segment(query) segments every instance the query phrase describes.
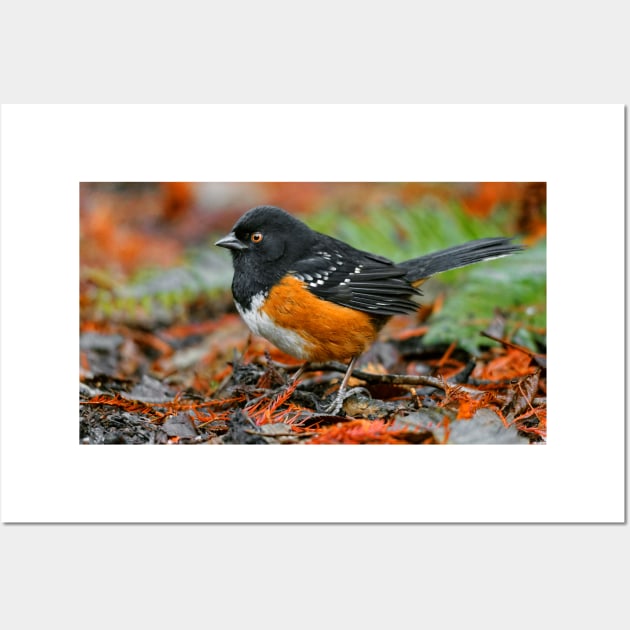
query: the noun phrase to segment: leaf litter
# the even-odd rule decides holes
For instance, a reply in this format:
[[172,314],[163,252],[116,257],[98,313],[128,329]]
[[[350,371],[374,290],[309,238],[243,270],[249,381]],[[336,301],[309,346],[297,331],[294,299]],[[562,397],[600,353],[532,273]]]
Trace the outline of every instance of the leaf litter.
[[[298,364],[255,337],[238,352],[230,335],[214,337],[211,349],[193,326],[190,332],[195,344],[206,351],[205,359],[172,372],[176,354],[190,352],[194,346],[180,343],[185,336],[181,325],[176,336],[166,331],[158,336],[168,345],[177,337],[181,348],[164,351],[156,360],[146,345],[145,373],[124,374],[120,361],[118,371],[111,369],[119,355],[120,342],[112,343],[112,335],[104,332],[102,344],[94,341],[94,332],[88,333],[88,361],[109,369],[97,374],[84,374],[80,398],[80,438],[82,443],[241,444],[505,444],[542,443],[546,438],[545,368],[536,363],[541,356],[506,342],[507,347],[488,347],[475,359],[456,347],[424,347],[422,331],[411,337],[406,333],[378,343],[391,346],[391,352],[378,352],[387,365],[374,362],[374,355],[362,358],[349,383],[359,390],[345,401],[340,415],[332,416],[326,412],[343,375],[344,364],[331,363],[311,366],[297,382],[292,379]],[[95,346],[99,351],[94,357],[90,354]]]

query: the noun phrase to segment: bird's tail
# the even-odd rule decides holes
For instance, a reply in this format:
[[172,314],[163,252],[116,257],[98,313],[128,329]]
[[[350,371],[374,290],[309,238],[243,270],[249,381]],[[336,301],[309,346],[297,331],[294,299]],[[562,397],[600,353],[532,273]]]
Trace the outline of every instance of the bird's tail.
[[398,266],[408,270],[407,279],[416,286],[420,285],[422,281],[438,273],[484,261],[509,255],[524,250],[523,246],[512,244],[512,238],[496,237],[479,239],[399,263]]

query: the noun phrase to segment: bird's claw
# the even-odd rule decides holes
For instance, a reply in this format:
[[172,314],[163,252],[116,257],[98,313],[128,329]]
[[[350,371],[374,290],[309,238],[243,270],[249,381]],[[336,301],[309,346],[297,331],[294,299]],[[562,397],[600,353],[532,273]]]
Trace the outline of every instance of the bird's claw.
[[340,390],[337,394],[333,402],[329,406],[325,408],[326,413],[333,415],[338,415],[345,401],[350,397],[356,394],[363,393],[367,394],[368,397],[371,397],[370,392],[364,387],[355,387],[344,391]]

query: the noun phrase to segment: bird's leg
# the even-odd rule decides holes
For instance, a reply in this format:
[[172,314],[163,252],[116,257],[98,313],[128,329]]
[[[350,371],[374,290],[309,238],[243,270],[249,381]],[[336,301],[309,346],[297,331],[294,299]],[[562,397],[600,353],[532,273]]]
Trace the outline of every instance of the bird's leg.
[[[334,415],[338,414],[345,400],[352,395],[359,391],[367,391],[362,387],[351,388],[350,390],[346,390],[347,384],[352,374],[356,361],[359,357],[354,357],[350,362],[344,376],[336,396],[332,404],[325,408],[325,412]],[[304,372],[310,368],[311,364],[307,361],[296,371],[291,380],[291,385],[295,384]]]
[[292,382],[297,382],[300,377],[304,372],[310,363],[306,362],[296,371],[292,378]]
[[350,362],[341,384],[334,401],[326,410],[326,412],[332,415],[337,415],[342,407],[344,400],[355,393],[358,390],[364,390],[364,388],[352,388],[346,392],[345,390],[349,379],[351,375],[356,361],[358,357],[354,356]]

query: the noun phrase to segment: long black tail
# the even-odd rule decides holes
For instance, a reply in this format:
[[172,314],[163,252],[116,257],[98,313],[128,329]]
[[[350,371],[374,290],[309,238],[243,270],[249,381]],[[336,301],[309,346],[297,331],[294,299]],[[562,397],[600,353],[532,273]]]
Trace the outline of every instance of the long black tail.
[[439,273],[483,261],[510,255],[523,250],[523,246],[512,244],[513,239],[499,237],[495,238],[485,238],[472,241],[436,252],[402,262],[398,266],[408,269],[407,280],[414,283]]

